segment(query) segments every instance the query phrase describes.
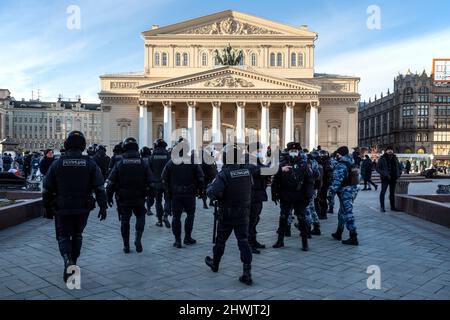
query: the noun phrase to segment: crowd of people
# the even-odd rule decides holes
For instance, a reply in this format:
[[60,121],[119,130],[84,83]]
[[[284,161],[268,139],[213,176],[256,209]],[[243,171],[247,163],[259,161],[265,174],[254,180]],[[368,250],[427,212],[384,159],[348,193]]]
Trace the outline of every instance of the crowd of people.
[[[275,162],[273,151],[257,143],[245,147],[237,144],[223,146],[219,157],[212,151],[190,151],[188,142],[181,138],[171,149],[163,139],[156,140],[152,148],[144,147],[139,150],[138,142],[131,137],[114,147],[112,158],[107,157],[105,146],[92,145],[87,148],[87,155],[82,155],[87,146],[84,136],[80,131],[70,133],[65,143],[65,152],[58,160],[50,161],[52,154],[48,152],[40,163],[47,169],[44,181],[43,199],[47,218],[56,220],[56,232],[60,251],[64,261],[64,281],[70,276],[66,268],[76,264],[81,252],[82,234],[88,220],[89,213],[98,205],[100,220],[106,220],[108,207],[113,208],[115,202],[119,217],[124,253],[130,254],[130,223],[132,216],[136,216],[134,247],[138,253],[143,252],[142,236],[145,229],[146,215],[153,215],[152,206],[156,211],[156,226],[171,229],[174,237],[173,247],[193,246],[197,243],[193,236],[197,197],[202,200],[204,209],[214,206],[215,224],[213,255],[205,258],[205,262],[213,272],[218,272],[227,240],[233,231],[237,239],[243,265],[243,273],[239,280],[248,285],[252,284],[251,270],[252,256],[267,247],[257,240],[257,229],[264,203],[269,200],[268,191],[271,190],[271,199],[280,209],[276,243],[271,246],[275,249],[284,247],[284,238],[292,235],[293,226],[300,232],[300,250],[309,251],[312,237],[322,235],[320,223],[339,206],[336,231],[330,236],[346,245],[359,245],[353,207],[362,177],[365,184],[365,190],[372,185],[378,188],[371,180],[373,164],[369,157],[351,151],[345,146],[340,147],[332,154],[320,148],[311,151],[304,149],[296,142],[288,143]],[[393,198],[396,180],[400,177],[399,163],[391,148],[387,148],[385,153],[378,161],[377,170],[380,174],[382,183],[380,198],[381,210],[385,212],[384,195],[390,187],[391,210],[396,210]],[[349,239],[342,240],[345,228],[349,233]],[[183,225],[181,217],[186,212],[183,238]],[[265,169],[274,167],[274,171],[268,175]]]

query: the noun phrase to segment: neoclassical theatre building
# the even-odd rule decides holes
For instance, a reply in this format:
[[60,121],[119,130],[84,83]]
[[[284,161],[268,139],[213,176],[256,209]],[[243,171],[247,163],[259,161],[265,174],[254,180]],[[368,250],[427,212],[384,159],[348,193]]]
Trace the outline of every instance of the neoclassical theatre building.
[[[358,91],[359,78],[314,73],[314,44],[318,37],[317,33],[308,30],[307,26],[294,27],[230,10],[163,27],[154,25],[151,30],[143,32],[145,56],[144,71],[136,73],[101,75],[101,91],[99,95],[102,104],[104,129],[103,134],[104,143],[110,148],[128,136],[139,137],[140,146],[151,145],[154,139],[163,138],[173,143],[179,136],[187,137],[196,148],[213,142],[221,142],[257,140],[268,145],[279,137],[280,147],[291,141],[298,141],[305,147],[311,149],[319,145],[332,151],[340,145],[357,146],[358,118],[357,105],[360,98]],[[230,45],[236,51],[242,50],[244,54],[241,64],[236,66],[224,66],[216,59],[215,50],[220,52]]]

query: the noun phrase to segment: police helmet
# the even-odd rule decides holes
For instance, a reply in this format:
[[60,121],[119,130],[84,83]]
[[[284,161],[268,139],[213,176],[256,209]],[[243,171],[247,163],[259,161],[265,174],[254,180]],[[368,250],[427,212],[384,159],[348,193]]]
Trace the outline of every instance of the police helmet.
[[131,151],[129,150],[135,151],[139,151],[139,146],[137,140],[134,138],[130,137],[125,139],[122,144],[122,147],[124,151]]
[[151,149],[145,146],[146,147],[143,147],[140,151],[141,158],[142,157],[147,157],[151,155]]
[[319,156],[322,158],[329,158],[330,156],[328,151],[324,150],[320,150],[319,152]]
[[105,146],[103,145],[98,145],[96,151],[96,152],[101,151],[106,152],[107,150]]
[[310,154],[312,158],[312,159],[316,159],[317,160],[320,156],[319,152],[315,150],[310,153]]
[[113,149],[113,153],[116,154],[121,154],[123,152],[122,143],[118,143],[120,144],[115,145]]
[[160,138],[160,139],[155,140],[154,145],[155,148],[167,148],[168,145],[167,144],[164,140]]
[[65,150],[76,149],[83,151],[86,149],[86,141],[85,137],[83,133],[79,131],[73,131],[68,134],[67,138],[64,143],[64,148]]

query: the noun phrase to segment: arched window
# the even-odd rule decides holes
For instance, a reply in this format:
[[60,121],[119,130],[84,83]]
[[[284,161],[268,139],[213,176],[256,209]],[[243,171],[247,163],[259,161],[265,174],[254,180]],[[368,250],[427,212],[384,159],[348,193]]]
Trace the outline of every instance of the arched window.
[[428,134],[423,134],[422,139],[423,142],[428,142]]
[[419,148],[417,151],[417,154],[425,154],[426,152],[427,151],[423,148]]
[[[57,128],[55,128],[57,133],[60,133],[61,131],[61,121],[60,119],[56,119],[55,123],[55,127]],[[25,129],[27,128],[26,126]]]
[[208,54],[205,52],[203,52],[201,58],[202,56],[202,66],[205,67],[208,65]]
[[189,64],[189,57],[187,53],[183,53],[183,66],[188,66]]
[[275,67],[276,65],[276,57],[275,53],[271,53],[270,56],[270,65],[271,67]]
[[419,142],[423,141],[422,140],[422,136],[419,132],[416,137],[416,141]]
[[427,87],[421,87],[419,91],[419,93],[424,94],[429,94],[429,88]]
[[167,66],[168,64],[168,55],[167,53],[163,53],[162,56],[162,66]]
[[298,67],[304,67],[304,57],[303,53],[299,53],[298,56]]
[[277,65],[278,67],[282,67],[283,65],[283,57],[282,53],[278,53],[277,56]]
[[158,66],[160,65],[160,54],[161,53],[157,52],[155,54],[155,65]]
[[291,67],[296,67],[297,65],[297,57],[296,53],[292,53],[291,56]]
[[180,53],[176,53],[175,62],[176,66],[181,66],[181,55]]
[[256,53],[252,53],[251,56],[251,66],[256,67],[257,65],[257,57]]

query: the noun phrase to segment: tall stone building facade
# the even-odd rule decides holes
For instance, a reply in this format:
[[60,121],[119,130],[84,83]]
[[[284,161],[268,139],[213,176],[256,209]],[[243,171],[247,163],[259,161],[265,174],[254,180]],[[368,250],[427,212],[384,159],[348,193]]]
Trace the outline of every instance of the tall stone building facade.
[[[141,146],[151,145],[154,139],[163,138],[172,143],[181,135],[189,139],[192,146],[198,147],[213,142],[247,141],[257,139],[266,144],[278,137],[281,145],[294,140],[309,148],[321,147],[333,150],[340,145],[357,146],[358,118],[357,106],[360,96],[358,92],[359,78],[314,73],[314,44],[318,36],[305,26],[294,27],[229,10],[163,27],[155,26],[150,30],[143,33],[145,59],[142,72],[123,74],[102,75],[100,97],[103,111],[103,143],[111,147],[129,135],[138,137]],[[245,54],[240,66],[222,66],[215,58],[215,50],[221,51],[229,45]]]

